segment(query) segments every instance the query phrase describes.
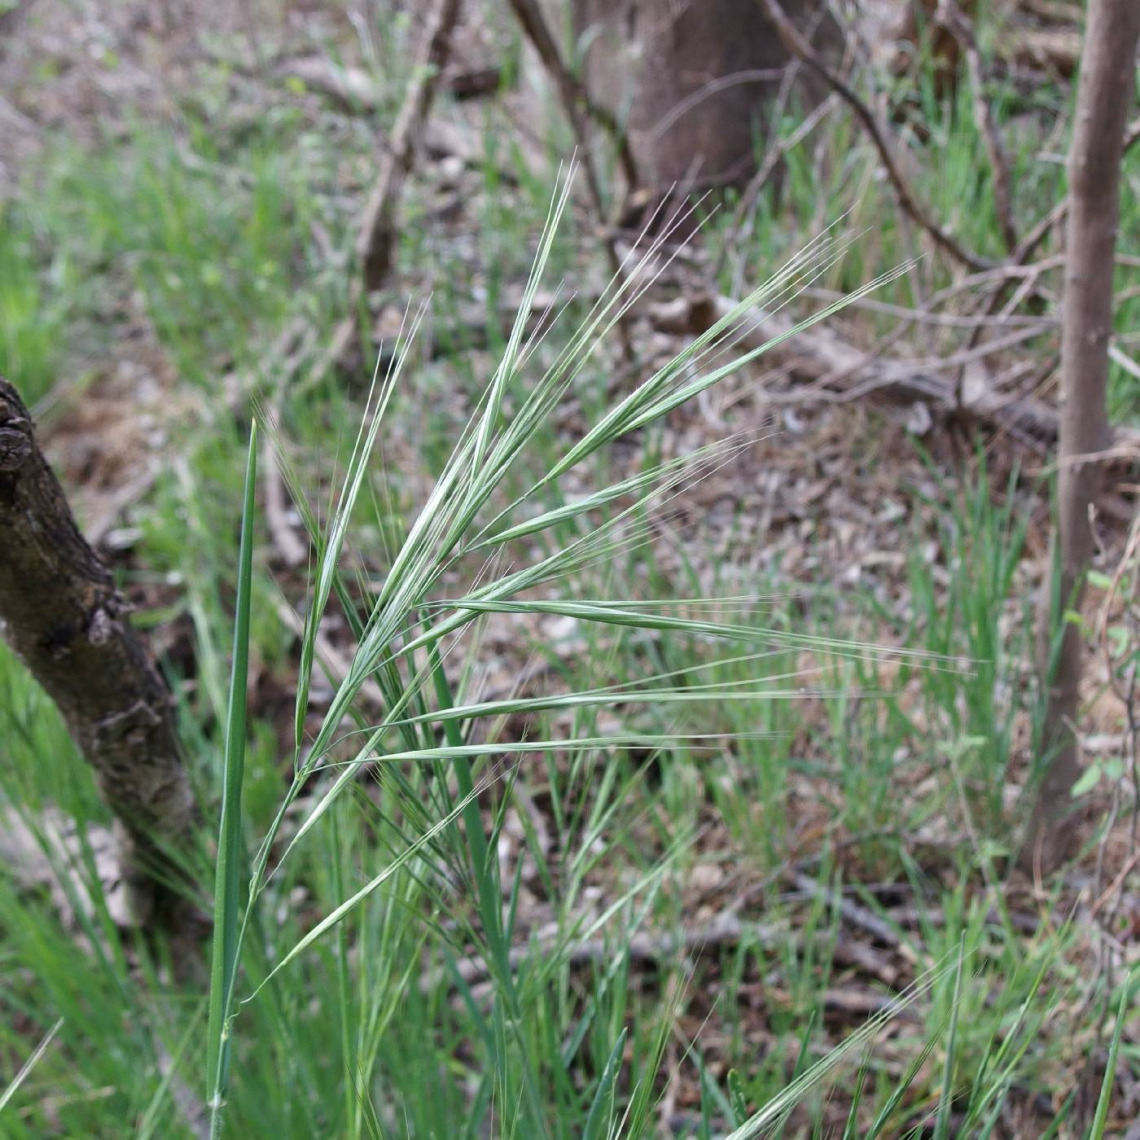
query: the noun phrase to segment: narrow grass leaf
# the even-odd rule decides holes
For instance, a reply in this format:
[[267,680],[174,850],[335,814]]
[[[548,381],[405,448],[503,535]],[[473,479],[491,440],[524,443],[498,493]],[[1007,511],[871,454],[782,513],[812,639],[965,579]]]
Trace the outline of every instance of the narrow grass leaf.
[[1127,1011],[1130,986],[1123,986],[1113,1036],[1110,1047],[1104,1076],[1089,1136],[1091,1140],[1103,1140],[1109,1108],[1111,1101],[1123,1029]]
[[470,800],[462,799],[457,802],[455,807],[407,847],[382,871],[317,924],[282,957],[243,1004],[253,1000],[270,980],[353,911],[387,881],[432,840],[440,834],[460,817]]
[[1,1115],[21,1086],[45,1054],[52,1041],[64,1024],[64,1019],[60,1018],[47,1032],[23,1064],[0,1096],[0,1113]]
[[938,1107],[934,1136],[936,1140],[948,1140],[950,1128],[953,1097],[958,1025],[961,1003],[961,991],[965,957],[965,933],[963,932],[960,942],[954,986],[941,1092]]
[[611,1132],[610,1123],[613,1113],[613,1098],[615,1081],[620,1067],[628,1032],[628,1028],[623,1028],[609,1056],[589,1111],[582,1134],[583,1140],[607,1140]]
[[229,1051],[229,1016],[240,946],[238,931],[240,881],[243,861],[241,801],[245,758],[248,671],[257,444],[257,420],[251,426],[247,461],[240,544],[234,636],[223,772],[223,783],[215,887],[214,934],[210,992],[207,1049],[207,1085],[212,1137],[220,1136]]

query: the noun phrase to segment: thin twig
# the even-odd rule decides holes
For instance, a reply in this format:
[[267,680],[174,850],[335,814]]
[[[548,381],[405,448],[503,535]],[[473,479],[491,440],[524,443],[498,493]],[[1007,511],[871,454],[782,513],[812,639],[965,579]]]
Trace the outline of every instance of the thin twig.
[[[562,944],[557,937],[538,938],[529,945],[515,947],[509,952],[508,961],[512,971],[534,958],[547,958],[556,954],[561,962],[569,966],[582,966],[604,962],[617,952],[634,963],[658,963],[681,953],[691,953],[713,946],[746,942],[752,945],[781,946],[797,936],[787,925],[749,922],[729,911],[700,926],[686,928],[679,933],[634,933],[625,940],[600,937]],[[463,983],[473,985],[491,978],[491,966],[482,956],[462,958],[456,964],[456,972]],[[449,979],[446,971],[436,969],[425,972],[420,981],[421,992],[431,993]]]
[[[908,361],[877,358],[846,342],[826,327],[797,329],[795,320],[783,312],[773,312],[757,307],[741,317],[731,338],[744,349],[769,345],[766,360],[776,366],[783,365],[811,383],[786,396],[766,391],[764,399],[772,404],[802,402],[808,399],[823,402],[846,403],[872,394],[908,406],[918,402],[947,410],[955,408],[955,385],[933,371]],[[1014,398],[990,391],[981,391],[962,409],[966,415],[1012,434],[1039,448],[1051,447],[1057,438],[1058,418],[1055,408],[1033,398]],[[737,303],[726,297],[715,295],[689,299],[691,328],[703,332],[715,321],[737,311]],[[1140,446],[1140,431],[1119,426],[1114,431],[1115,445],[1123,449]],[[1010,336],[1039,335],[1042,330],[1023,329]],[[847,379],[842,390],[826,387],[841,377]],[[975,351],[974,359],[994,349],[989,346]],[[949,361],[950,366],[962,363],[965,357],[960,354]],[[948,363],[940,359],[932,362],[940,367]],[[1002,345],[1009,348],[1015,341],[1005,340]]]
[[896,950],[913,961],[913,953],[903,942],[894,926],[877,916],[867,908],[825,886],[813,877],[798,871],[794,876],[795,886],[806,894],[827,900],[845,921],[869,934],[885,945]]
[[[592,105],[579,82],[564,62],[556,40],[535,0],[510,0],[511,7],[524,31],[537,51],[544,65],[554,78],[581,155],[589,193],[593,202],[606,251],[611,278],[622,283],[626,275],[623,261],[618,252],[615,240],[607,225],[608,213],[598,173],[594,162],[587,125],[581,112],[583,105],[589,110]],[[616,134],[621,163],[631,190],[637,187],[637,172],[624,134]],[[628,364],[636,359],[627,319],[619,316],[618,326],[623,356]]]
[[761,0],[781,39],[792,53],[819,74],[852,109],[863,124],[876,149],[902,209],[919,226],[924,230],[941,249],[960,263],[975,271],[993,267],[992,263],[966,248],[943,227],[938,224],[918,199],[903,174],[888,138],[887,128],[847,82],[832,69],[792,23],[778,0]]
[[271,436],[266,432],[262,445],[262,479],[265,492],[265,507],[266,519],[272,539],[282,561],[286,567],[295,568],[305,563],[309,554],[309,546],[299,538],[289,518],[287,496]]
[[619,161],[630,192],[639,186],[638,172],[626,132],[611,112],[591,99],[585,87],[564,62],[556,40],[535,0],[510,0],[511,7],[523,30],[534,47],[544,65],[556,80],[564,106],[582,146],[586,133],[577,110],[581,107],[606,130],[617,149]]
[[380,287],[390,271],[397,232],[395,215],[403,182],[412,169],[417,145],[434,98],[440,75],[450,53],[451,37],[458,20],[461,0],[436,0],[426,22],[424,40],[390,139],[390,149],[368,201],[357,238],[355,252],[361,267],[363,289],[373,291]]
[[938,18],[956,39],[966,58],[973,95],[975,122],[984,142],[991,167],[993,193],[999,225],[1007,250],[1013,251],[1019,244],[1013,214],[1009,161],[995,122],[990,105],[985,96],[984,75],[978,43],[962,10],[954,0],[939,0]]
[[749,182],[741,196],[711,275],[712,280],[717,280],[730,250],[741,248],[747,241],[746,226],[750,229],[752,215],[761,192],[771,179],[783,158],[793,149],[800,144],[835,107],[837,96],[834,93],[812,110],[788,137],[778,140],[767,148],[763,162]]
[[[273,387],[267,403],[261,414],[270,430],[265,432],[261,454],[266,518],[272,538],[283,563],[291,569],[306,563],[309,553],[309,543],[299,537],[289,515],[288,496],[282,474],[282,462],[278,455],[283,445],[278,431],[281,402],[288,387],[312,349],[316,330],[296,318],[285,329],[258,370],[260,378],[265,382],[272,381]],[[251,387],[252,381],[247,379],[244,387]]]
[[[1059,201],[1025,234],[1005,265],[997,268],[1004,271],[1005,280],[999,282],[996,292],[992,295],[984,309],[984,315],[991,316],[1001,308],[1005,298],[1009,279],[1017,275],[1017,271],[1024,267],[1047,237],[1067,220],[1070,199],[1066,196]],[[1136,118],[1127,128],[1122,149],[1122,158],[1140,141],[1140,118]],[[1046,259],[1038,263],[1042,267],[1051,267],[1064,264],[1064,257]]]
[[[980,325],[1005,328],[1034,326],[1040,329],[1055,328],[1058,323],[1055,318],[1042,316],[989,317],[932,312],[927,308],[913,308],[881,301],[868,297],[857,297],[848,302],[849,307],[896,317],[910,324],[932,325],[949,328],[972,329]],[[839,291],[819,287],[809,286],[802,291],[804,296],[831,303],[842,299],[847,295]]]
[[450,53],[451,37],[459,18],[460,0],[435,0],[425,22],[424,38],[377,178],[363,213],[355,244],[355,253],[361,274],[350,285],[348,313],[334,334],[332,346],[320,370],[322,375],[332,363],[343,363],[347,360],[356,331],[358,310],[366,294],[380,288],[392,269],[397,235],[397,212],[404,182],[413,167],[418,142],[422,137],[441,73]]

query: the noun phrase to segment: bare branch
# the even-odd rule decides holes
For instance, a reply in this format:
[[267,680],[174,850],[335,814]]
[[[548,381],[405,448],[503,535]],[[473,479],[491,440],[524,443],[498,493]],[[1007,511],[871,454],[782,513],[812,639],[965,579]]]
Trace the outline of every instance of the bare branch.
[[[775,393],[765,396],[771,403],[813,401],[837,403],[873,396],[904,407],[922,403],[935,413],[951,411],[997,428],[1041,449],[1054,445],[1059,433],[1059,415],[1049,404],[1030,398],[1012,398],[995,391],[976,392],[964,406],[956,402],[956,385],[929,365],[954,367],[964,358],[922,362],[889,359],[847,343],[831,330],[821,326],[795,331],[795,320],[785,313],[755,308],[741,319],[731,338],[742,348],[751,349],[778,339],[765,355],[765,362],[784,367],[809,384],[785,397]],[[721,296],[688,297],[689,312],[685,318],[670,308],[671,323],[701,332],[736,309],[736,302]],[[1140,430],[1117,428],[1112,437],[1119,456],[1125,460],[1140,453]],[[1041,330],[1029,328],[1012,333],[1010,339],[974,350],[971,360],[1017,343],[1025,335],[1039,335]]]
[[[557,44],[535,0],[510,0],[511,7],[523,29],[558,86],[565,111],[570,121],[581,155],[588,188],[600,226],[612,277],[619,281],[625,279],[625,269],[612,234],[606,232],[607,210],[600,180],[591,153],[589,133],[581,112],[581,106],[591,107],[596,115],[599,109],[593,107],[581,85],[564,62]],[[617,123],[610,119],[611,130],[619,144],[620,159],[631,191],[637,187],[635,164],[624,133],[617,133]],[[623,355],[628,363],[636,358],[627,320],[622,315],[618,322]]]
[[[585,144],[586,132],[577,109],[581,107],[607,131],[618,150],[619,161],[630,192],[639,186],[637,167],[625,131],[615,117],[604,107],[592,100],[584,86],[565,64],[557,43],[542,13],[535,0],[510,0],[511,7],[520,25],[558,86],[563,104],[570,116],[580,147]],[[600,193],[594,196],[600,204]]]
[[460,0],[436,0],[427,17],[423,43],[390,139],[390,147],[366,206],[355,247],[361,268],[364,290],[372,291],[380,287],[390,270],[397,230],[395,216],[404,179],[412,169],[416,148],[433,101],[441,72],[449,57],[451,37],[459,17]]
[[324,376],[332,365],[347,369],[354,358],[358,312],[365,294],[379,289],[391,271],[398,232],[396,216],[405,179],[412,170],[418,141],[422,138],[441,72],[449,56],[451,36],[458,21],[461,0],[435,0],[426,19],[423,42],[389,141],[389,147],[363,213],[355,244],[355,253],[361,274],[350,284],[348,313],[334,332],[330,348],[315,370],[312,383]]
[[116,819],[131,911],[140,925],[152,915],[173,926],[187,915],[174,884],[180,881],[170,853],[188,843],[196,816],[194,799],[177,740],[170,694],[130,625],[128,604],[115,587],[112,575],[78,531],[62,489],[39,448],[30,416],[14,387],[0,377],[0,608],[0,632],[59,708],[84,757],[95,770],[100,789]]
[[888,137],[888,129],[846,81],[829,66],[802,35],[787,16],[778,0],[761,0],[784,43],[793,54],[822,77],[851,108],[862,123],[878,152],[885,171],[904,212],[933,239],[936,245],[958,262],[975,271],[990,268],[993,263],[966,248],[943,227],[938,224],[917,198],[903,174]]

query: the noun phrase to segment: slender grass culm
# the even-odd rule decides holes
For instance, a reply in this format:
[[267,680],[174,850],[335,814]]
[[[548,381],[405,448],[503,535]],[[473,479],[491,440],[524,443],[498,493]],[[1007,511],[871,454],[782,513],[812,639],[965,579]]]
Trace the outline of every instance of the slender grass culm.
[[247,732],[246,703],[250,629],[253,537],[257,446],[257,423],[251,423],[243,502],[232,661],[223,768],[223,780],[215,884],[214,933],[211,974],[207,1047],[207,1083],[211,1136],[220,1136],[228,1059],[229,1020],[240,949],[238,921],[244,850],[242,815],[242,790]]
[[[515,323],[485,389],[423,505],[394,548],[383,578],[349,576],[344,565],[349,533],[375,476],[372,467],[422,313],[413,317],[385,375],[376,375],[338,493],[322,526],[282,451],[282,470],[310,532],[315,553],[301,639],[291,781],[246,864],[247,823],[242,816],[256,428],[251,437],[245,487],[215,896],[215,929],[206,1060],[212,1136],[224,1133],[228,1085],[242,1080],[242,1056],[275,1047],[272,1038],[242,1037],[246,1013],[277,1023],[304,1016],[282,984],[285,971],[331,972],[342,1009],[334,1046],[342,1066],[338,1124],[307,1102],[319,1057],[284,1054],[282,1096],[297,1098],[296,1117],[336,1135],[390,1135],[390,1094],[418,1117],[450,1130],[424,1073],[420,1093],[376,1088],[376,1057],[403,1020],[427,1035],[445,1032],[451,1016],[425,988],[425,977],[440,977],[457,997],[482,1060],[464,1114],[502,1136],[642,1136],[651,1127],[655,1085],[670,1032],[668,1012],[656,1030],[637,1032],[622,1013],[630,966],[619,947],[656,904],[662,869],[629,878],[599,912],[573,909],[598,844],[640,777],[619,775],[618,754],[723,749],[726,736],[686,728],[686,708],[802,698],[810,691],[754,675],[773,646],[803,654],[875,656],[871,646],[765,628],[744,617],[718,621],[718,611],[741,614],[741,599],[699,600],[675,614],[639,599],[586,597],[594,569],[649,544],[652,514],[741,442],[657,462],[583,494],[569,495],[559,483],[573,470],[577,479],[618,440],[653,423],[764,353],[782,338],[738,353],[739,327],[760,305],[778,311],[843,255],[843,243],[815,240],[725,317],[625,394],[561,451],[549,451],[545,429],[606,337],[668,263],[664,233],[624,267],[559,351],[547,350],[548,322],[529,338],[524,329],[569,202],[569,175],[555,194]],[[719,661],[751,668],[751,678],[692,684],[666,668],[634,682],[588,686],[549,696],[478,699],[448,677],[447,662],[460,658],[468,675],[487,621],[517,617],[564,620],[613,638],[654,634],[723,648]],[[580,848],[562,853],[567,894],[562,920],[531,956],[516,935],[520,881],[504,882],[497,854],[507,796],[514,768],[564,756],[571,772],[594,771]],[[263,931],[303,893],[297,869],[312,848],[329,867],[337,898],[284,945]],[[550,1019],[572,947],[590,939],[613,942],[569,1034]],[[796,1101],[886,1020],[878,1016],[831,1057],[802,1070],[783,1095],[732,1134],[753,1137],[780,1126]],[[355,637],[355,649],[341,673],[329,672],[327,706],[314,722],[314,671],[323,667],[319,632],[335,596]],[[633,707],[667,713],[666,730],[598,726],[599,713]],[[585,1049],[597,1078],[582,1087],[570,1074]],[[459,959],[486,969],[486,985],[475,988]],[[503,733],[523,716],[546,728],[533,733]],[[665,866],[693,837],[678,833],[664,851]],[[375,802],[360,791],[366,771],[379,781]],[[426,976],[422,953],[435,945],[436,971]],[[841,300],[803,323],[808,326],[843,307]],[[541,453],[541,474],[519,463]],[[626,1065],[629,1055],[643,1059],[647,1072]],[[241,875],[248,864],[251,872],[243,904]]]

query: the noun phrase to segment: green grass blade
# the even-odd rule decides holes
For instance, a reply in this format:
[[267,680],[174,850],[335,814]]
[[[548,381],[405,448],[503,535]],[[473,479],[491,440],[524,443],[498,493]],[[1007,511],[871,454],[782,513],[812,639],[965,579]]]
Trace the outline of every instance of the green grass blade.
[[608,1059],[588,1115],[582,1135],[584,1140],[606,1140],[610,1134],[609,1122],[612,1116],[614,1086],[620,1065],[628,1030],[623,1028]]
[[170,1057],[168,1066],[138,1124],[136,1136],[136,1140],[150,1140],[154,1136],[159,1135],[158,1127],[163,1115],[163,1110],[174,1086],[184,1057],[197,1033],[204,1007],[199,1005],[190,1019],[174,1054]]
[[785,1123],[793,1108],[850,1054],[866,1047],[882,1028],[904,1008],[929,991],[948,970],[947,966],[939,965],[918,979],[889,1006],[876,1014],[795,1080],[791,1082],[757,1113],[727,1136],[726,1140],[746,1140],[766,1134]]
[[1121,1040],[1126,1014],[1130,987],[1124,986],[1122,990],[1113,1037],[1110,1048],[1103,1080],[1090,1133],[1090,1140],[1103,1140],[1109,1107],[1111,1100]]
[[[334,587],[340,560],[353,512],[363,487],[369,459],[374,451],[379,430],[409,354],[406,345],[414,339],[424,315],[422,308],[413,319],[402,347],[396,354],[385,378],[374,398],[379,377],[375,375],[357,439],[352,450],[339,502],[329,525],[327,536],[320,543],[311,603],[306,616],[305,631],[301,641],[301,659],[299,664],[295,716],[295,742],[298,749],[301,745],[315,653],[316,632],[324,615]],[[304,501],[303,493],[293,495],[298,502]]]
[[914,1082],[927,1059],[933,1052],[937,1039],[932,1036],[913,1059],[893,1089],[866,1133],[863,1140],[877,1140],[902,1102],[908,1090]]
[[453,810],[446,814],[414,842],[410,844],[390,863],[364,886],[318,923],[279,960],[250,997],[245,1001],[252,1001],[270,980],[353,911],[435,838],[453,824],[464,812],[470,801],[464,798],[457,802]]
[[62,1017],[49,1030],[37,1045],[0,1096],[0,1113],[1,1115],[20,1087],[43,1056],[64,1023]]
[[229,1015],[240,945],[238,930],[242,865],[242,792],[246,737],[246,703],[249,648],[257,442],[257,421],[252,422],[247,461],[240,544],[233,651],[225,745],[223,785],[215,886],[214,936],[211,975],[207,1053],[207,1087],[212,1136],[220,1136],[229,1046]]
[[[498,884],[493,875],[469,755],[465,753],[460,723],[450,719],[443,725],[448,754],[444,758],[450,760],[455,774],[459,794],[465,804],[464,820],[478,897],[478,904],[484,927],[484,935],[488,939],[503,982],[509,983],[508,951],[502,925]],[[429,647],[429,660],[436,692],[442,708],[447,709],[453,705],[452,695],[436,642]]]
[[963,933],[959,949],[943,1075],[942,1087],[938,1107],[935,1130],[935,1140],[948,1140],[950,1132],[951,1112],[954,1088],[954,1075],[958,1025],[965,954],[965,934]]

